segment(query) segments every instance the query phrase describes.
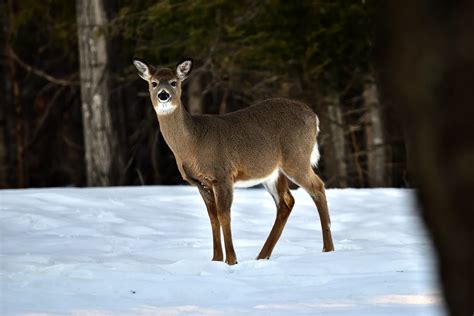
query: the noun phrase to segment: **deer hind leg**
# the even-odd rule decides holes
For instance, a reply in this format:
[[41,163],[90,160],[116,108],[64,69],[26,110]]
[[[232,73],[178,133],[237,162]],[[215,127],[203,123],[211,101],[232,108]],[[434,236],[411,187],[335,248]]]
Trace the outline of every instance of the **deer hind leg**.
[[288,218],[294,205],[294,199],[289,190],[287,177],[284,174],[280,173],[277,180],[273,182],[269,181],[264,183],[264,187],[272,196],[275,202],[277,209],[277,213],[275,222],[269,235],[257,258],[258,259],[269,259],[273,250],[281,235]]
[[323,252],[334,251],[334,247],[330,228],[331,224],[325,192],[324,183],[314,172],[310,166],[307,168],[285,168],[284,171],[289,178],[307,191],[315,203],[319,214],[321,224],[323,240]]
[[224,242],[226,254],[226,263],[232,265],[237,263],[236,255],[234,249],[232,240],[231,225],[231,207],[233,196],[233,191],[232,184],[226,183],[214,183],[213,188],[216,203],[217,213],[217,217],[222,228],[223,233],[224,237]]
[[198,188],[201,195],[206,205],[211,224],[213,240],[213,261],[223,261],[223,256],[221,240],[221,226],[219,222],[215,198],[214,193],[211,188],[202,183],[198,183]]

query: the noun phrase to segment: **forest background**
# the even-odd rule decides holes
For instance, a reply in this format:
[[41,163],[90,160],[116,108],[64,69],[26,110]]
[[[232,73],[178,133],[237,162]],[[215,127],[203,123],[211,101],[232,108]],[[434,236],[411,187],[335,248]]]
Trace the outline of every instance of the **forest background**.
[[173,184],[182,183],[171,152],[165,143],[149,99],[147,86],[138,76],[131,62],[136,56],[154,65],[174,67],[181,58],[192,57],[195,62],[193,73],[184,86],[184,103],[192,114],[222,114],[240,109],[267,98],[285,97],[307,102],[320,117],[322,131],[319,138],[322,155],[319,170],[328,187],[409,187],[410,183],[407,173],[405,142],[397,114],[379,100],[374,74],[373,47],[376,1],[227,1],[223,0],[137,1],[111,0],[104,1],[24,0],[6,0],[1,4],[2,42],[0,129],[0,188],[67,186],[87,186]]

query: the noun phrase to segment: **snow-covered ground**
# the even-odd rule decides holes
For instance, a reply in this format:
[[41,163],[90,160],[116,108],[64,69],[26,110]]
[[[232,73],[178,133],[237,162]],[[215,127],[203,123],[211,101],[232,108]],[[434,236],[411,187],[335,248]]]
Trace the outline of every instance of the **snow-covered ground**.
[[196,189],[191,187],[156,187],[0,190],[1,278],[0,293],[1,315],[292,315],[296,314],[353,315],[444,315],[436,276],[432,249],[426,233],[417,215],[413,191],[396,189],[362,189],[327,190],[336,252],[322,253],[322,236],[317,212],[310,197],[302,190],[293,191],[297,203],[270,260],[254,261],[274,222],[275,209],[272,199],[263,189],[236,189],[232,214],[233,236],[239,264],[233,266],[211,261],[212,253],[211,229],[204,205]]

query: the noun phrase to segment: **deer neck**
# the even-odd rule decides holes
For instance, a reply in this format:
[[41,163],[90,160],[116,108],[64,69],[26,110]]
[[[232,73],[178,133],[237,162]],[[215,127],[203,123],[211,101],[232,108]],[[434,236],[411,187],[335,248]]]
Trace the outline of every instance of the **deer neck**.
[[169,114],[163,115],[157,115],[161,132],[166,142],[173,152],[176,157],[180,159],[195,148],[197,134],[195,133],[196,127],[192,117],[184,108],[180,103],[176,110]]

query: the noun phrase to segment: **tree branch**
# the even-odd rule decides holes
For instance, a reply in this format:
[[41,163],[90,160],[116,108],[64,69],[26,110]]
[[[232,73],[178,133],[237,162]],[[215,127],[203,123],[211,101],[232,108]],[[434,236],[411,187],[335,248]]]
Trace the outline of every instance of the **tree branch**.
[[7,47],[7,52],[8,52],[6,57],[10,57],[12,59],[19,65],[28,71],[50,82],[58,85],[67,86],[78,86],[80,82],[76,81],[72,81],[63,79],[59,79],[50,75],[45,72],[30,65],[26,63],[21,59],[17,56],[11,47]]

